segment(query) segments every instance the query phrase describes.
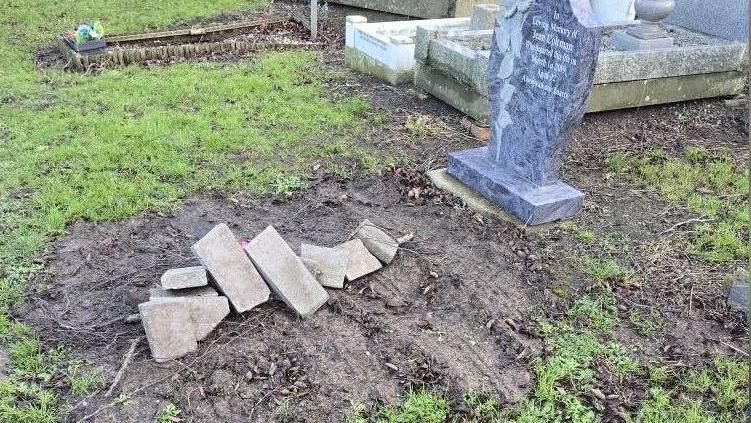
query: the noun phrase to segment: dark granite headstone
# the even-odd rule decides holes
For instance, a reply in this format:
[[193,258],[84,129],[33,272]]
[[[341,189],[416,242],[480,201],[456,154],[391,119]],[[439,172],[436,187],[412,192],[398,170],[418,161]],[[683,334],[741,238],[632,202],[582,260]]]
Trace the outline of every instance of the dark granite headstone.
[[591,9],[589,0],[506,0],[497,18],[488,72],[490,93],[491,139],[488,147],[449,154],[448,172],[528,224],[540,224],[573,216],[579,212],[583,198],[582,193],[558,180],[558,174],[566,145],[585,112],[585,103],[591,90],[599,48],[601,28]]

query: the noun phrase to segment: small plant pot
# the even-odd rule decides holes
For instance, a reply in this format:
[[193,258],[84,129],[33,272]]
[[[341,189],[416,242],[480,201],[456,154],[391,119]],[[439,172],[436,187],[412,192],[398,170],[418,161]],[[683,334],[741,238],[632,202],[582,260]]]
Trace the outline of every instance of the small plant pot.
[[65,38],[66,43],[70,46],[71,49],[79,53],[84,53],[89,54],[102,52],[107,48],[106,41],[103,39],[89,41],[79,44]]

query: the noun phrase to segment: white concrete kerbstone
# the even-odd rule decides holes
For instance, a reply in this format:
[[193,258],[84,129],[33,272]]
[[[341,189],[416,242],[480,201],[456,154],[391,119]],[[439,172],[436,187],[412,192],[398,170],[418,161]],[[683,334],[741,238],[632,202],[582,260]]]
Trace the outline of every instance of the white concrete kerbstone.
[[350,282],[379,270],[383,267],[382,263],[374,256],[368,250],[360,239],[355,239],[339,245],[335,248],[348,254],[348,263],[346,275],[346,279]]
[[174,290],[168,290],[161,288],[154,288],[150,289],[150,299],[184,297],[193,297],[214,296],[218,296],[218,292],[212,286],[203,286],[203,287]]
[[193,267],[171,269],[164,273],[161,278],[161,284],[164,289],[180,289],[200,287],[208,285],[208,279],[206,269],[202,266],[197,266]]
[[418,26],[430,29],[447,31],[452,28],[469,27],[470,18],[460,18],[368,23],[366,18],[359,16],[348,16],[346,23],[345,60],[349,66],[361,72],[379,77],[395,85],[410,81],[415,64],[415,38]]
[[190,303],[190,313],[191,323],[197,340],[202,342],[215,329],[230,312],[229,302],[226,297],[218,296],[205,296],[203,297],[187,297],[179,298],[178,300],[186,301]]
[[392,262],[398,251],[399,244],[394,238],[368,220],[365,220],[359,225],[354,234],[353,237],[361,240],[370,253],[372,254],[382,262],[389,265]]
[[197,350],[197,338],[191,322],[191,308],[188,301],[175,301],[171,299],[162,299],[139,304],[139,312],[153,358],[157,362],[164,362],[180,358]]
[[245,247],[246,252],[265,280],[275,293],[291,308],[303,317],[308,317],[325,304],[329,297],[327,293],[273,226],[270,226],[248,243]]
[[343,289],[349,258],[346,252],[332,248],[321,247],[307,244],[302,244],[300,257],[306,266],[322,286],[332,288]]
[[225,223],[217,226],[203,238],[193,245],[192,249],[203,265],[211,274],[221,292],[226,296],[235,310],[239,313],[245,312],[267,301],[270,295],[270,290],[259,273],[243,251],[233,233]]

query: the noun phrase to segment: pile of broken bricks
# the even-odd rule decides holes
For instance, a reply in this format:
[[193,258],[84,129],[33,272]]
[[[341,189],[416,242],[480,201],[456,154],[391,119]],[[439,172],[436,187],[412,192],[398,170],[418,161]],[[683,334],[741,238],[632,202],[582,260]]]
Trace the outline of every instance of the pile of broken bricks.
[[269,300],[272,293],[300,316],[309,317],[328,301],[329,296],[324,288],[343,288],[345,280],[350,282],[379,270],[392,262],[399,248],[399,241],[365,219],[357,228],[349,241],[332,248],[303,244],[299,257],[271,225],[252,240],[239,242],[226,224],[219,224],[191,247],[202,266],[168,270],[161,278],[161,287],[150,290],[150,300],[139,305],[140,316],[153,357],[158,363],[179,358],[197,350],[199,342],[206,338],[232,310],[238,313],[244,313]]

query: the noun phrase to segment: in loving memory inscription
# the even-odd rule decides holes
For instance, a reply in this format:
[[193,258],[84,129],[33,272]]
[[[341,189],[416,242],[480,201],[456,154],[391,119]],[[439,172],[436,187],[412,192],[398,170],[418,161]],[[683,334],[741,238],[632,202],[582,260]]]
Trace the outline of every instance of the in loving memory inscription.
[[560,23],[560,12],[554,11],[551,22],[540,16],[533,16],[531,21],[533,30],[531,39],[525,40],[524,46],[531,51],[532,75],[526,74],[522,76],[523,82],[537,88],[562,98],[569,99],[571,94],[558,88],[562,79],[571,68],[577,65],[576,59],[571,56],[574,49],[574,41],[579,35],[579,31],[563,27]]

